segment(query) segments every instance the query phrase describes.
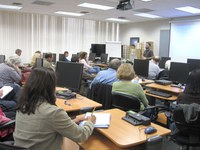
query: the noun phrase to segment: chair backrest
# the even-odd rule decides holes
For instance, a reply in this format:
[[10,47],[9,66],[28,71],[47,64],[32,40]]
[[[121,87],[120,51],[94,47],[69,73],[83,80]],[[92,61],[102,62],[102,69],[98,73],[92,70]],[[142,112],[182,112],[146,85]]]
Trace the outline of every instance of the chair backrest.
[[122,93],[114,92],[112,92],[112,105],[113,107],[121,109],[125,111],[132,110],[137,112],[140,111],[140,100],[136,97]]
[[[175,123],[177,128],[182,134],[190,136],[188,135],[195,135],[200,137],[200,112],[194,112],[196,111],[192,112],[197,114],[197,117],[194,121],[194,117],[192,120],[189,124],[185,118],[186,116],[184,115],[184,111],[182,107],[181,106],[180,104],[179,107],[174,110],[173,115],[173,119]],[[192,104],[187,104],[187,106],[186,105],[185,103],[186,108],[187,107],[189,107]],[[188,110],[187,113],[190,113]],[[200,105],[199,106],[200,108]]]
[[108,84],[96,83],[94,84],[92,84],[92,86],[89,92],[88,96],[89,98],[102,104],[104,109],[109,109],[111,108],[112,98],[111,92],[112,90],[112,86]]

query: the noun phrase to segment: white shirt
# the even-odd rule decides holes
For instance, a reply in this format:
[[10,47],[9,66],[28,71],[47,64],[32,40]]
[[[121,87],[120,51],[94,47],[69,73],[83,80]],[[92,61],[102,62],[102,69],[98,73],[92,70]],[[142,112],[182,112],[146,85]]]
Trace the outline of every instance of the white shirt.
[[84,68],[89,69],[87,68],[92,68],[92,66],[91,66],[87,63],[85,59],[79,59],[79,63],[80,63],[84,64]]
[[149,71],[148,75],[149,77],[147,78],[152,79],[156,79],[156,78],[158,75],[160,71],[160,69],[158,65],[153,62],[153,61],[152,59],[149,63]]

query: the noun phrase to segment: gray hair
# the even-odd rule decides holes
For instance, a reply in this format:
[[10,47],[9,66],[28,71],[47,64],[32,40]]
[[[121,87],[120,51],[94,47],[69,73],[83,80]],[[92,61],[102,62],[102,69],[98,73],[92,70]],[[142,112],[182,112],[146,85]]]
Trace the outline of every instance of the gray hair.
[[17,64],[21,64],[21,60],[19,56],[11,56],[8,58],[7,59],[5,63],[10,66],[13,66]]
[[111,68],[117,70],[118,68],[121,64],[121,60],[117,59],[112,59],[114,60],[111,60],[109,64],[109,68]]

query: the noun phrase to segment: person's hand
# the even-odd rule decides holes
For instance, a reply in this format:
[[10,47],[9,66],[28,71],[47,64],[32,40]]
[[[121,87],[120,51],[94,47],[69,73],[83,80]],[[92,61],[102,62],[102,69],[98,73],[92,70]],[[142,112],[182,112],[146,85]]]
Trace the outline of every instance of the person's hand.
[[84,115],[79,116],[81,115],[77,116],[76,117],[74,120],[74,122],[78,124],[82,121],[86,120],[84,116]]
[[3,90],[0,90],[0,98],[3,94]]
[[85,119],[88,121],[91,121],[94,125],[96,122],[96,117],[93,115],[89,116]]

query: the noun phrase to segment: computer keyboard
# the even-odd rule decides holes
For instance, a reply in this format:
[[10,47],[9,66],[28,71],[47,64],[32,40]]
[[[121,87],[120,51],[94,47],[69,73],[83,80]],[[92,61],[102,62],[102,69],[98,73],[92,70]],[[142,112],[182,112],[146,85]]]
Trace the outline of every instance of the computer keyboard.
[[161,91],[149,90],[147,90],[146,93],[147,93],[159,96],[163,97],[168,98],[172,96],[170,93],[166,93]]

